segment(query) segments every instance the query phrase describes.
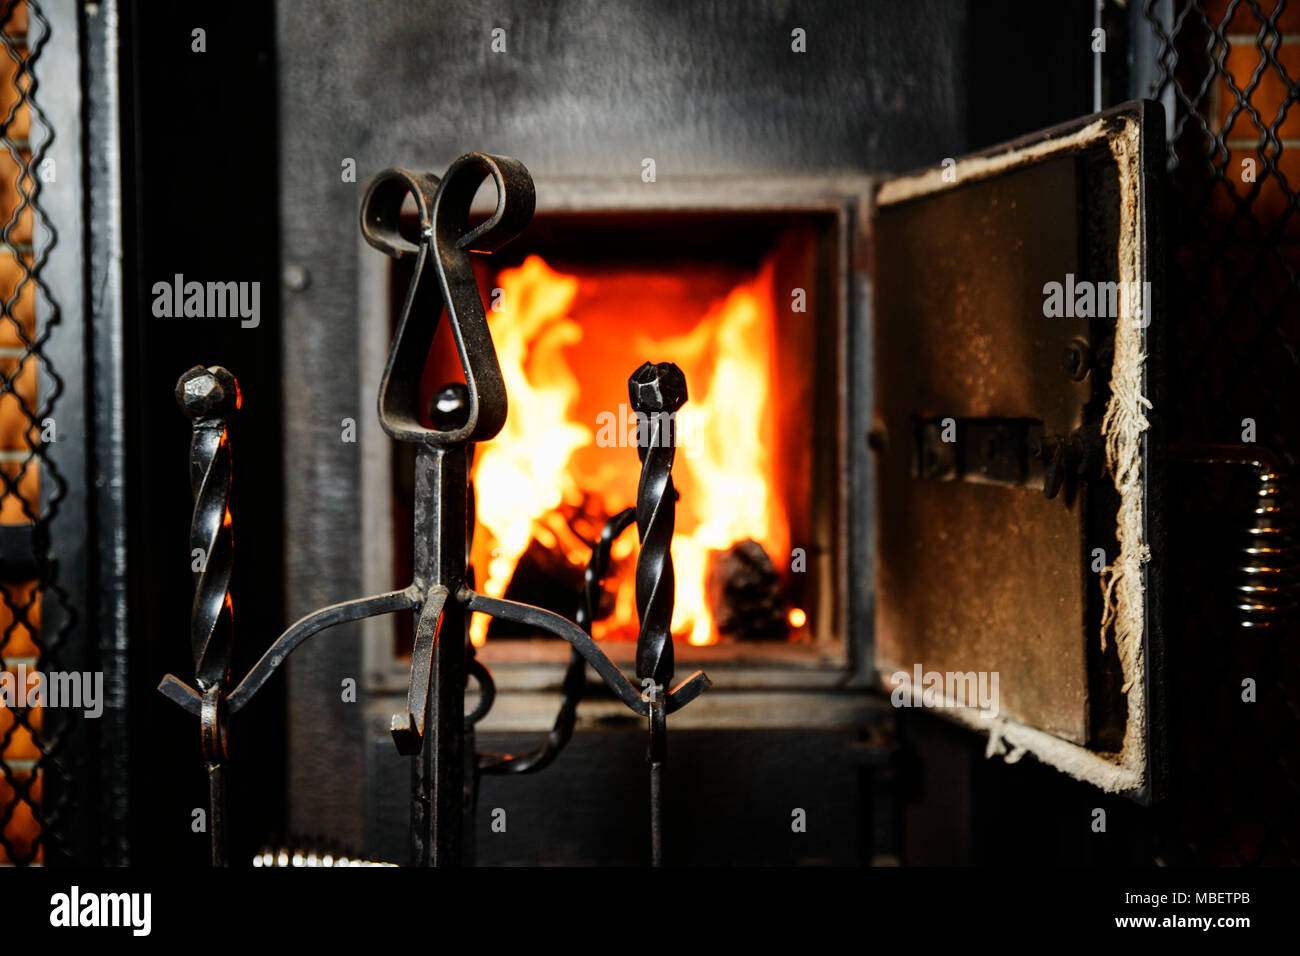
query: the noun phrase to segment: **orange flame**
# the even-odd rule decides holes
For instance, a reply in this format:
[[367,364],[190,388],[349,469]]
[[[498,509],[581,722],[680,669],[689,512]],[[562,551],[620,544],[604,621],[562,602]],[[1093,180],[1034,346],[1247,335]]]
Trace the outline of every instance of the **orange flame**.
[[[489,326],[496,346],[509,402],[509,412],[502,433],[476,451],[475,475],[477,520],[491,535],[486,575],[479,589],[490,597],[502,597],[519,560],[534,536],[549,547],[555,540],[542,519],[559,505],[564,494],[576,490],[567,468],[572,452],[592,440],[591,430],[568,419],[579,385],[563,356],[562,348],[581,339],[582,328],[566,314],[578,290],[578,279],[554,272],[538,257],[529,257],[521,267],[503,272],[499,278],[502,308],[489,314]],[[489,621],[485,615],[475,615],[471,625],[471,639],[477,647],[484,642]],[[481,552],[485,535],[475,534],[475,552]]]
[[[774,427],[769,387],[774,347],[773,270],[769,264],[709,308],[686,333],[655,338],[640,334],[628,343],[629,316],[584,313],[581,301],[586,280],[554,271],[536,256],[499,275],[501,309],[488,315],[510,400],[508,420],[500,436],[478,449],[475,470],[478,527],[473,559],[482,576],[480,591],[501,597],[531,540],[580,567],[591,553],[557,509],[595,501],[606,516],[633,504],[639,465],[634,451],[621,447],[597,458],[576,452],[618,436],[620,446],[635,445],[635,427],[623,406],[624,423],[597,431],[575,418],[581,389],[565,352],[588,336],[608,336],[607,360],[583,364],[583,380],[603,379],[600,396],[626,395],[626,375],[643,360],[676,362],[687,376],[690,399],[680,415],[680,442],[673,474],[680,495],[672,550],[677,581],[672,631],[695,646],[718,642],[705,588],[711,554],[751,537],[775,559],[788,551],[789,529],[782,502],[772,486]],[[637,625],[631,557],[635,532],[630,531],[614,546],[615,571],[606,582],[615,592],[614,614],[594,627],[595,637],[635,637]],[[489,620],[477,614],[470,629],[475,645],[482,644]],[[666,301],[663,309],[690,307]]]

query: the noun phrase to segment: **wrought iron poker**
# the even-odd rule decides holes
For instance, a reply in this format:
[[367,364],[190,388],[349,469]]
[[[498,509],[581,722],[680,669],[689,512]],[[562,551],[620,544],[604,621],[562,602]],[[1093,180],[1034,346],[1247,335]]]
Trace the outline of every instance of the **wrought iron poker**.
[[174,395],[184,414],[191,420],[190,475],[194,504],[190,533],[191,565],[196,584],[191,616],[191,641],[200,706],[201,748],[209,781],[209,831],[213,866],[226,866],[224,765],[226,754],[225,711],[223,704],[232,650],[233,612],[229,590],[233,563],[233,524],[229,509],[232,475],[231,446],[227,424],[241,405],[239,386],[233,375],[224,368],[195,366],[180,377]]
[[[200,578],[191,627],[197,636],[216,605],[226,608],[226,629],[211,630],[200,659],[196,637],[196,689],[168,673],[158,687],[163,694],[213,728],[240,710],[307,638],[335,624],[399,610],[414,611],[416,626],[405,712],[392,717],[392,737],[399,753],[412,757],[411,862],[415,865],[458,865],[465,859],[467,823],[479,773],[528,773],[548,765],[570,737],[586,662],[620,701],[650,723],[652,861],[662,856],[660,784],[665,751],[666,718],[709,687],[708,677],[697,671],[668,692],[673,672],[671,621],[673,585],[670,545],[674,515],[672,414],[686,399],[685,380],[677,366],[645,364],[628,381],[632,404],[652,421],[641,442],[642,471],[637,506],[612,518],[593,548],[577,623],[546,609],[476,593],[468,561],[474,494],[469,480],[475,443],[495,438],[505,423],[508,400],[469,256],[497,251],[517,235],[533,215],[535,190],[529,173],[517,159],[470,152],[453,162],[443,177],[391,168],[374,178],[362,203],[361,230],[368,243],[393,258],[413,260],[413,272],[378,394],[378,420],[391,438],[416,445],[413,580],[405,589],[324,607],[289,626],[228,695],[230,522],[220,494],[229,495],[229,445],[223,422],[214,445],[215,418],[204,413],[202,445],[196,417],[194,452],[214,479],[196,483],[195,527],[208,528],[215,508],[226,556]],[[475,611],[516,622],[569,641],[573,654],[555,727],[539,748],[520,756],[474,753],[473,727],[489,709],[495,694],[490,673],[474,656],[468,637],[468,619]],[[589,635],[610,545],[635,514],[642,546],[637,565],[637,601],[641,624],[637,649],[637,686]],[[419,385],[442,309],[446,310],[465,380],[440,389],[426,417],[419,401]],[[496,209],[482,222],[471,226],[470,205],[480,186],[490,178],[496,187]],[[418,235],[411,239],[398,228],[402,206],[412,198],[418,219]],[[474,712],[465,714],[465,690],[471,673],[481,689]],[[194,369],[185,376],[206,375],[239,391],[226,371]],[[204,757],[211,762],[208,729],[204,732]]]
[[645,426],[638,429],[638,452],[642,465],[635,517],[641,544],[636,570],[635,591],[640,626],[637,645],[637,676],[648,693],[650,738],[649,746],[652,862],[657,866],[662,864],[662,776],[667,754],[665,690],[673,675],[674,657],[670,627],[673,610],[675,581],[670,546],[674,529],[676,492],[670,476],[677,442],[676,414],[687,400],[686,380],[679,367],[670,363],[646,363],[635,371],[629,381],[629,402]]

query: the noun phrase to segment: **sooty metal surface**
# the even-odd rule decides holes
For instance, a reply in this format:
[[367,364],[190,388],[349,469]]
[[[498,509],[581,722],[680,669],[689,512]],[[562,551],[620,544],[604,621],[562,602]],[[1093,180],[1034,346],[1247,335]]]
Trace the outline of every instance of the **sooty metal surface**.
[[1043,318],[1043,283],[1087,270],[1080,246],[1076,166],[1074,158],[1061,158],[1016,173],[880,209],[877,218],[877,415],[886,437],[879,464],[878,530],[879,554],[878,670],[978,671],[999,672],[1000,710],[1079,744],[1088,733],[1085,576],[1081,571],[1085,524],[1083,500],[1050,500],[1034,487],[942,480],[914,474],[912,436],[920,421],[1014,419],[1037,422],[1046,434],[1068,434],[1080,425],[1093,382],[1077,382],[1062,367],[1062,353],[1072,340],[1089,336],[1088,319]]

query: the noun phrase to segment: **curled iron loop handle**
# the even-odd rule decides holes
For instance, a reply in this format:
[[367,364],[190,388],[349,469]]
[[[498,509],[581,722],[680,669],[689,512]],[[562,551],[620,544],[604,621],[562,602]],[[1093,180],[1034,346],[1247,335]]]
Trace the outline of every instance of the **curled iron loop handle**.
[[[478,772],[486,774],[517,774],[537,772],[552,763],[570,740],[575,729],[577,709],[585,688],[586,660],[576,648],[572,648],[562,684],[562,700],[553,727],[544,740],[532,750],[519,754],[478,753],[477,758]],[[592,552],[584,574],[584,585],[576,619],[578,626],[589,635],[599,612],[600,600],[613,542],[631,525],[635,517],[635,509],[628,508],[609,519],[604,525]],[[489,685],[484,685],[483,674],[491,681],[490,672],[474,658],[470,668],[478,676],[481,691],[486,698]],[[467,723],[474,723],[491,708],[490,698],[485,706],[482,698],[471,719],[467,716]],[[474,664],[484,673],[474,671]]]
[[[390,168],[373,180],[362,203],[361,227],[364,237],[374,247],[397,259],[415,257],[414,271],[380,386],[377,409],[382,427],[396,440],[431,446],[448,446],[489,440],[499,433],[506,419],[507,396],[469,254],[494,252],[517,235],[532,217],[535,204],[534,184],[526,168],[515,159],[470,152],[454,162],[441,180],[431,174]],[[462,425],[444,430],[422,425],[418,386],[443,306],[447,312],[468,390],[468,404]],[[498,190],[494,213],[474,228],[469,225],[470,206],[477,190],[490,177]],[[400,234],[400,211],[407,196],[415,197],[421,237],[417,243]]]

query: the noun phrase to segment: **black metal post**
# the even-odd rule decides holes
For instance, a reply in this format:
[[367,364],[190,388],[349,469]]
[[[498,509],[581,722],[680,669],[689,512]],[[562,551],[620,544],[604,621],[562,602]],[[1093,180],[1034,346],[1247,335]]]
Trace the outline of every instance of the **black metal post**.
[[650,774],[651,859],[653,867],[662,865],[663,846],[662,801],[667,742],[666,725],[667,703],[664,698],[674,672],[674,652],[671,631],[675,583],[670,543],[674,532],[676,495],[671,476],[678,435],[676,414],[688,399],[684,374],[674,363],[646,363],[636,370],[629,379],[629,399],[638,420],[638,452],[642,465],[635,516],[641,544],[636,570],[636,601],[640,623],[637,647],[637,677],[648,695],[650,740],[648,755]]
[[465,582],[468,505],[468,445],[421,447],[417,453],[415,483],[415,585],[423,590],[442,587],[451,598],[443,603],[433,645],[430,677],[431,693],[426,702],[421,750],[415,762],[412,813],[412,864],[423,866],[453,866],[461,863],[463,846],[464,760],[463,752],[465,692],[467,673],[467,616],[463,603],[456,598]]

